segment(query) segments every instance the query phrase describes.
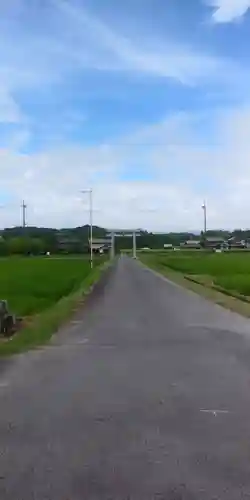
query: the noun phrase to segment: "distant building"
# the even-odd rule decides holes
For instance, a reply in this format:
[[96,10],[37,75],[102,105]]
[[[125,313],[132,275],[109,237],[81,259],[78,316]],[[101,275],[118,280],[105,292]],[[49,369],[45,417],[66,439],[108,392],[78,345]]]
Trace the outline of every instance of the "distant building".
[[[92,248],[94,253],[103,253],[109,251],[109,250],[111,247],[111,239],[109,238],[93,238],[92,241]],[[89,250],[90,248],[90,239],[89,241]]]
[[182,248],[189,249],[187,248],[195,249],[199,249],[201,248],[201,244],[200,240],[186,240],[186,241],[181,243],[180,246]]
[[247,244],[245,240],[238,240],[237,238],[233,237],[232,237],[227,240],[227,241],[229,248],[246,248],[247,246]]
[[170,243],[166,244],[164,244],[164,249],[172,249],[173,247],[174,246]]
[[77,253],[83,250],[83,244],[80,238],[77,238],[66,232],[58,232],[56,236],[57,238],[57,244],[58,248],[61,252],[70,253],[76,252]]
[[214,248],[219,249],[226,243],[224,238],[223,237],[211,236],[207,236],[204,240],[203,246],[206,248]]

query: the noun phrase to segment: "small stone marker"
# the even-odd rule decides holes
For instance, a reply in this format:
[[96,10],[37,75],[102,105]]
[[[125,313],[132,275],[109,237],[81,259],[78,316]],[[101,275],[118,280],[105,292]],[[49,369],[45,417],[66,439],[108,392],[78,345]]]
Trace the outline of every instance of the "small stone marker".
[[8,305],[8,302],[5,300],[0,300],[0,334],[2,334],[5,336],[10,336],[14,331],[16,323],[16,320],[14,315],[10,313]]

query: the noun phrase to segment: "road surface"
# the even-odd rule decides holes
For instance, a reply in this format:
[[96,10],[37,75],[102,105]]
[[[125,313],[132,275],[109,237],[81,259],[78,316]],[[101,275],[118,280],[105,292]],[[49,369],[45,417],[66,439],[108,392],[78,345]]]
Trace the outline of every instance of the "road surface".
[[194,294],[168,282],[136,262],[124,257],[119,261],[68,327],[63,328],[47,347],[17,357],[1,365],[0,382],[0,500],[235,500],[250,499],[250,322],[219,307]]

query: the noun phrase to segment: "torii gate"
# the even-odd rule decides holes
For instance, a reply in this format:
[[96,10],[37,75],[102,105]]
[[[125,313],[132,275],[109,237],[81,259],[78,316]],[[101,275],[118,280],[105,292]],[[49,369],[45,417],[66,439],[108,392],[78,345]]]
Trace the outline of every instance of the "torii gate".
[[113,230],[109,230],[108,237],[111,237],[111,258],[114,258],[115,254],[115,237],[127,237],[131,236],[133,239],[133,258],[136,259],[136,236],[140,236],[140,230],[138,229],[125,230],[117,229],[111,229]]

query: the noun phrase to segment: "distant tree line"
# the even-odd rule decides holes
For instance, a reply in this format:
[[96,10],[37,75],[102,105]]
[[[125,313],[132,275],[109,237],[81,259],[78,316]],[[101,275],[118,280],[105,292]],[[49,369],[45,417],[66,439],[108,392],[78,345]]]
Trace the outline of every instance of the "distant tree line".
[[[238,240],[250,240],[250,229],[247,230],[236,229],[232,232],[224,230],[208,230],[204,236],[203,231],[199,233],[183,232],[173,232],[162,234],[152,233],[145,231],[141,231],[140,237],[137,238],[137,248],[163,249],[164,244],[171,244],[177,247],[182,243],[188,240],[197,240],[204,241],[208,237],[220,237],[226,240],[231,237],[234,237]],[[131,238],[116,238],[116,244],[117,250],[124,248],[131,248],[132,242]]]
[[[90,231],[87,225],[86,226],[74,228],[57,230],[57,229],[34,227],[19,227],[7,228],[1,231],[0,246],[0,255],[40,255],[49,252],[54,254],[61,253],[86,253],[90,250],[88,244]],[[102,238],[107,234],[105,229],[94,226],[93,229],[93,237],[98,238]]]
[[[39,255],[48,252],[53,254],[62,253],[87,253],[89,250],[89,239],[90,229],[88,225],[82,227],[58,229],[34,227],[19,227],[7,228],[1,231],[0,246],[0,255]],[[205,236],[201,234],[186,232],[172,232],[164,234],[151,233],[146,231],[141,230],[140,234],[137,238],[137,244],[138,248],[144,248],[159,249],[164,247],[164,244],[171,244],[178,247],[182,242],[192,239],[196,240]],[[239,240],[250,240],[250,230],[235,229],[231,232],[222,230],[214,231],[207,231],[206,236],[220,236],[226,239],[233,236]],[[132,237],[116,237],[115,241],[116,251],[124,249],[128,249],[132,247]],[[93,226],[93,238],[103,238],[108,234],[105,228]]]

